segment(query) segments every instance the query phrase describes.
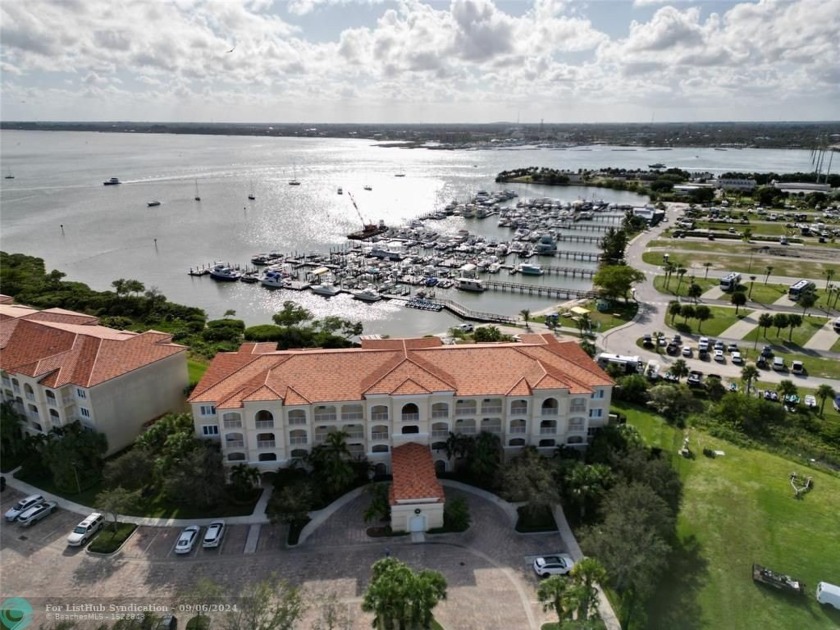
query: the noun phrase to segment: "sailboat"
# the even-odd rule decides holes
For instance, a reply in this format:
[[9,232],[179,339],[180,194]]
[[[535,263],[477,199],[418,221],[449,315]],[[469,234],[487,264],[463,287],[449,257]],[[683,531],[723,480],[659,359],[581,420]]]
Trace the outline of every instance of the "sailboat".
[[296,174],[296,165],[294,168],[293,178],[287,183],[292,186],[298,186],[302,183],[297,179]]
[[248,195],[248,199],[251,200],[255,200],[256,198],[254,190],[254,184],[252,179],[251,184],[251,191]]
[[195,201],[200,201],[201,199],[200,194],[199,196],[199,191],[197,179],[195,181],[195,198],[194,196]]

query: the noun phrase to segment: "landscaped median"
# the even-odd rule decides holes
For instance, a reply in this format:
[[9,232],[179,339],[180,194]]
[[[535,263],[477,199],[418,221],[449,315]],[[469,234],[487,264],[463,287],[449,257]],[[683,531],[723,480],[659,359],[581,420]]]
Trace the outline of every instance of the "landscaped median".
[[[667,326],[683,334],[698,334],[711,337],[717,337],[733,325],[754,312],[742,309],[736,314],[736,309],[730,307],[699,305],[684,303],[683,306],[691,306],[691,314],[687,317],[682,314],[672,317],[671,313],[666,313],[665,321]],[[708,308],[711,316],[708,320],[701,322],[695,318],[695,313],[698,307]]]
[[136,524],[118,522],[115,527],[114,523],[107,523],[100,533],[96,535],[87,548],[88,552],[107,555],[111,554],[119,550],[137,528]]
[[[697,429],[685,431],[673,428],[652,413],[620,404],[617,408],[639,429],[649,445],[662,448],[670,457],[685,484],[678,521],[679,549],[669,571],[658,586],[657,595],[649,610],[648,628],[710,627],[814,630],[840,626],[840,612],[818,604],[813,595],[817,582],[837,580],[836,515],[840,513],[840,477],[759,450],[742,448]],[[795,600],[751,581],[751,567],[754,561],[805,581],[806,596]],[[813,489],[797,501],[790,484],[790,473],[812,477]],[[690,459],[677,455],[687,434],[695,458]],[[713,458],[702,456],[703,448],[723,454]]]

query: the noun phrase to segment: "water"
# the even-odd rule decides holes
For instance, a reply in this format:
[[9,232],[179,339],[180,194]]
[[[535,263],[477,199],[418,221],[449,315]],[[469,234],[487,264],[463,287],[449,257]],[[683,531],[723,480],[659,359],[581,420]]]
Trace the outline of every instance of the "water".
[[[228,284],[187,276],[188,268],[218,260],[244,264],[257,252],[325,252],[346,243],[345,235],[362,224],[348,193],[353,194],[364,220],[399,225],[455,200],[465,200],[480,190],[516,189],[521,197],[596,198],[611,202],[637,204],[646,200],[632,193],[580,187],[557,188],[534,185],[496,185],[493,180],[499,171],[533,165],[573,169],[609,166],[641,168],[656,162],[698,171],[808,171],[808,151],[680,149],[668,151],[615,151],[610,147],[561,150],[540,149],[435,151],[378,146],[366,140],[5,131],[0,136],[3,175],[10,168],[16,179],[0,181],[0,248],[43,257],[49,270],[58,269],[100,291],[117,278],[132,278],[159,289],[172,301],[203,307],[213,319],[232,309],[249,324],[267,323],[286,299],[296,300],[319,316],[336,315],[365,322],[365,333],[400,335],[438,333],[457,322],[452,315],[416,311],[384,302],[365,305],[345,295],[327,300],[305,292],[269,291],[258,285]],[[507,314],[549,307],[553,303],[545,298],[487,292],[474,295],[452,291],[450,296],[472,309]],[[449,234],[463,228],[506,241],[513,233],[497,226],[495,217],[482,220],[454,218],[426,225]],[[547,276],[526,281],[576,288],[589,288],[589,280]],[[590,263],[544,258],[542,264],[591,267]],[[566,248],[581,251],[595,250],[594,244],[570,243]],[[105,187],[102,181],[118,176],[125,184]],[[523,282],[522,276],[507,277],[504,271],[496,279]],[[202,201],[193,200],[197,181]],[[162,202],[159,207],[146,207],[152,199]],[[288,186],[294,176],[302,185]]]

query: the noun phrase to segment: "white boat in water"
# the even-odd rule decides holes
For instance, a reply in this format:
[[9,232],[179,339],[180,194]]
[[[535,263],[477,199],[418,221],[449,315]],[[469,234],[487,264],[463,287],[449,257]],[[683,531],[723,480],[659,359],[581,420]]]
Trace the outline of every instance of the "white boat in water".
[[287,288],[288,280],[282,272],[272,269],[268,269],[259,280],[264,287],[272,289]]
[[476,292],[482,292],[486,289],[481,279],[462,277],[457,279],[456,287],[458,290]]
[[520,263],[517,268],[520,273],[524,275],[532,275],[534,276],[543,275],[543,270],[541,266],[536,264],[524,263]]
[[382,299],[382,295],[373,287],[367,287],[362,289],[356,290],[351,292],[354,299],[366,302],[375,302]]
[[311,285],[310,289],[313,293],[327,297],[331,297],[336,295],[341,292],[340,288],[329,282],[324,282],[320,284]]
[[147,206],[149,207],[153,207],[160,206],[161,204],[161,202],[156,200],[152,201],[147,202]]
[[242,273],[229,265],[223,264],[216,264],[210,271],[210,275],[213,279],[221,281],[238,281],[242,277]]

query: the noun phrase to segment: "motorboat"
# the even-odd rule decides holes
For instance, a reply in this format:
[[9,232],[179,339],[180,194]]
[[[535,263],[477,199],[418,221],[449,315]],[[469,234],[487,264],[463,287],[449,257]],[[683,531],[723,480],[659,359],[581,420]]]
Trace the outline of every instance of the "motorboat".
[[373,188],[369,185],[365,185],[364,188],[364,190],[369,191],[373,190],[371,189]]
[[351,292],[354,299],[356,299],[365,302],[376,302],[382,299],[382,295],[373,287],[368,287]]
[[340,293],[341,289],[330,282],[322,282],[322,283],[313,285],[309,288],[313,293],[327,297],[331,297],[336,295]]
[[242,273],[229,265],[219,263],[213,266],[210,271],[211,278],[221,281],[238,281],[242,277]]
[[459,290],[473,292],[482,292],[486,289],[482,281],[482,280],[475,278],[461,277],[456,279],[456,288]]
[[153,207],[160,206],[161,204],[161,202],[156,200],[151,201],[147,202],[147,206],[149,207]]
[[118,185],[122,183],[117,177],[113,177],[108,180],[102,183],[106,186],[114,185]]
[[272,289],[281,288],[286,288],[288,280],[286,276],[281,272],[275,269],[268,269],[262,276],[260,280],[261,283],[264,287]]
[[357,240],[363,240],[385,233],[388,229],[384,222],[380,220],[379,224],[375,224],[371,223],[363,225],[363,229],[355,232],[349,233],[347,236],[348,239]]
[[543,270],[541,266],[536,264],[524,263],[520,263],[517,268],[520,273],[524,275],[530,275],[534,276],[543,275]]
[[343,189],[342,187],[338,187],[337,192],[338,195],[343,195]]

